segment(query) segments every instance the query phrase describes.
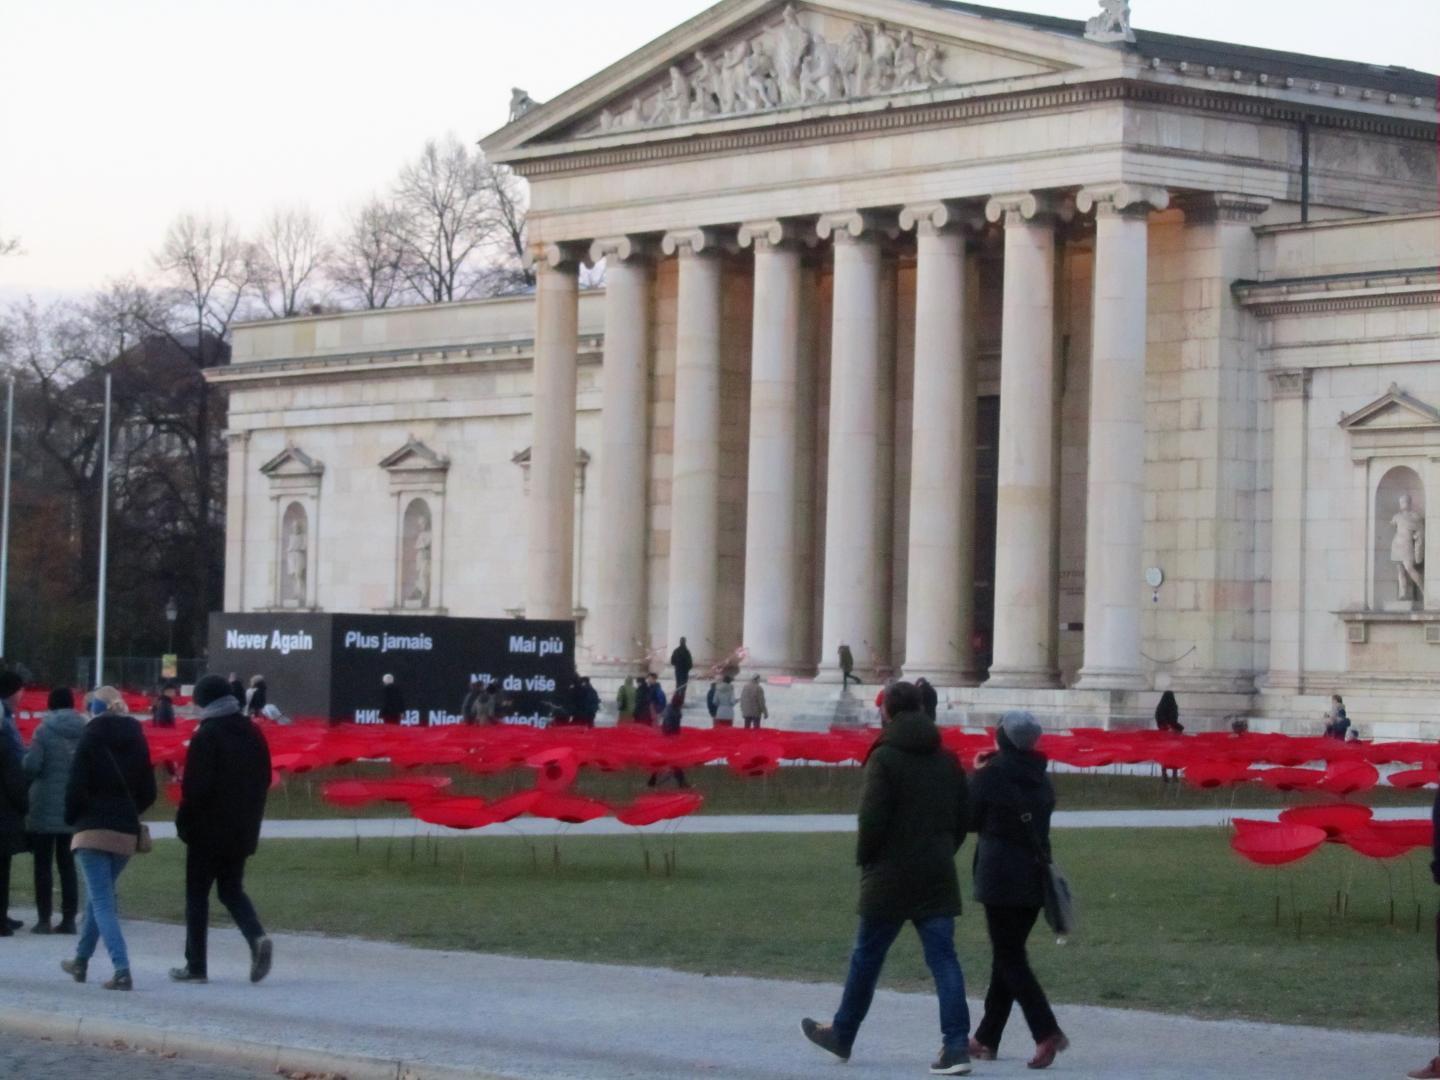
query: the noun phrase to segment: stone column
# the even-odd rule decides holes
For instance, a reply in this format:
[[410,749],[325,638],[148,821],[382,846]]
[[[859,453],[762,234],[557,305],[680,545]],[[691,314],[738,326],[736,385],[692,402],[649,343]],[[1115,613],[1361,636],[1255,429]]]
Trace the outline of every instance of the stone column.
[[1270,579],[1270,660],[1265,689],[1299,691],[1302,679],[1304,648],[1305,532],[1305,491],[1307,482],[1306,439],[1309,374],[1307,370],[1273,371],[1270,376],[1273,444]]
[[575,491],[579,252],[570,245],[548,245],[536,264],[536,321],[532,388],[533,404],[525,609],[528,619],[569,619],[573,617],[573,540]]
[[227,446],[227,494],[225,550],[225,612],[245,612],[246,562],[247,558],[246,529],[251,517],[247,503],[249,462],[248,449],[251,434],[250,430],[230,430],[223,435]]
[[899,219],[902,229],[917,229],[917,262],[907,604],[905,673],[908,678],[924,676],[937,685],[958,685],[971,677],[973,624],[976,397],[974,358],[966,352],[966,251],[965,222],[959,209],[949,203],[904,208]]
[[665,234],[662,249],[679,260],[674,408],[673,471],[670,522],[668,649],[685,636],[697,666],[703,668],[721,658],[721,646],[716,640],[718,563],[721,388],[722,255],[715,234],[701,229]]
[[790,223],[774,220],[743,225],[738,233],[741,247],[754,247],[752,351],[743,641],[749,652],[749,667],[764,674],[796,674],[802,661],[794,651],[805,597],[800,588],[804,554],[800,547],[799,499],[809,458],[802,453],[798,396],[801,367],[801,304],[802,258],[797,227]]
[[651,254],[641,237],[622,236],[597,240],[591,247],[591,261],[605,260],[606,305],[602,389],[601,444],[601,504],[610,509],[607,523],[631,522],[630,527],[602,527],[599,534],[599,554],[592,652],[597,665],[628,675],[642,668],[649,648],[646,627],[646,537],[649,532],[639,511],[648,505],[648,367],[650,351]]
[[1084,657],[1076,688],[1114,690],[1143,689],[1148,684],[1141,664],[1140,610],[1144,585],[1142,559],[1144,527],[1145,413],[1148,269],[1148,213],[1169,206],[1165,190],[1121,183],[1081,189],[1076,205],[1083,214],[1095,210],[1097,231],[1094,270],[1087,498]]
[[1059,685],[1055,646],[1057,634],[1057,390],[1054,323],[1055,265],[1054,223],[1048,205],[1034,192],[993,197],[986,205],[986,217],[1005,226],[1001,360],[1001,409],[997,462],[997,539],[994,596],[993,658],[987,686],[1043,689]]
[[887,644],[883,639],[886,624],[879,594],[882,580],[876,519],[887,503],[890,479],[880,473],[879,412],[894,405],[880,399],[883,313],[881,296],[882,268],[881,236],[877,220],[867,213],[855,212],[821,217],[816,230],[821,239],[834,239],[834,269],[821,668],[822,678],[838,678],[838,647],[846,643],[853,653],[856,676],[873,681]]

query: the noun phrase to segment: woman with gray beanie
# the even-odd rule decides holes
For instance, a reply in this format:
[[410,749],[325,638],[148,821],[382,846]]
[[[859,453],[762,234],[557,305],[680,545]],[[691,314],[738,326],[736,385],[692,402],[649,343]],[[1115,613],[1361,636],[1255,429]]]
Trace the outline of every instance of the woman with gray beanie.
[[992,950],[992,972],[983,1018],[970,1042],[969,1053],[974,1060],[994,1060],[1013,1005],[1018,1001],[1037,1047],[1029,1068],[1047,1068],[1068,1045],[1028,960],[1025,943],[1044,905],[1044,878],[1049,852],[1049,821],[1056,801],[1043,756],[1036,748],[1043,729],[1029,712],[1014,711],[1004,714],[996,733],[997,752],[982,757],[970,782],[970,828],[978,837],[974,866],[975,896],[985,909]]

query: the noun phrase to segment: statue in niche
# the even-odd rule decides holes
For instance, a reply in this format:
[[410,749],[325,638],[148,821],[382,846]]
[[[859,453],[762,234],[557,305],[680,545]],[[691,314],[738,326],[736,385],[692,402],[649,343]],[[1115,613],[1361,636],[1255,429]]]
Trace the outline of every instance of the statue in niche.
[[414,562],[415,584],[412,594],[422,607],[429,607],[433,540],[427,515],[420,523],[420,530],[416,536],[414,546]]
[[781,23],[774,33],[774,64],[778,85],[780,104],[795,104],[801,100],[801,84],[802,66],[811,42],[810,34],[799,22],[796,10],[792,4],[787,4],[784,10]]
[[428,507],[422,500],[415,500],[407,508],[404,516],[401,572],[402,604],[406,607],[428,608],[430,604],[432,575],[433,539],[431,515]]
[[1422,515],[1412,509],[1411,499],[1408,494],[1401,494],[1397,499],[1398,509],[1389,521],[1395,531],[1392,540],[1390,556],[1397,568],[1397,601],[1415,601],[1423,598],[1423,576],[1421,568],[1424,557],[1424,521]]
[[294,515],[285,537],[284,556],[285,589],[284,600],[297,605],[304,605],[307,594],[308,558],[308,541],[303,512]]

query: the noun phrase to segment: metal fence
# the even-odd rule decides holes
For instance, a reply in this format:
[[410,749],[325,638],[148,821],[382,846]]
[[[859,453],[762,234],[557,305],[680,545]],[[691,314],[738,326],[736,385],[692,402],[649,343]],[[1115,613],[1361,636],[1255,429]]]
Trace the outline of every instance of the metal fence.
[[[162,660],[157,657],[105,657],[100,679],[94,677],[94,656],[76,659],[76,685],[87,689],[102,685],[111,685],[123,689],[141,692],[153,691],[161,682]],[[178,659],[176,679],[183,685],[191,685],[206,671],[205,660],[198,658]]]

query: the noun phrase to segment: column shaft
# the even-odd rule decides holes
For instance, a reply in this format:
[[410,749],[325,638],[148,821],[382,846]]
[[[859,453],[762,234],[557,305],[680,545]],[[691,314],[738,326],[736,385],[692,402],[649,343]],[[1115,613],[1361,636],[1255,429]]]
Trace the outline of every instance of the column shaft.
[[536,263],[536,323],[532,391],[533,430],[531,448],[527,575],[525,599],[526,616],[533,619],[570,619],[573,615],[573,545],[576,451],[576,409],[578,333],[578,265],[572,261],[564,261],[559,256]]
[[905,673],[909,677],[925,676],[937,684],[957,684],[967,676],[972,652],[975,475],[972,458],[976,418],[974,361],[964,349],[966,318],[965,237],[922,220],[917,241],[914,400],[912,440]]
[[716,640],[721,399],[720,382],[722,295],[722,260],[703,240],[676,242],[666,237],[667,249],[678,252],[679,262],[669,580],[669,646],[685,635],[696,663],[702,667],[722,658],[724,651]]
[[1146,685],[1140,663],[1140,604],[1143,586],[1142,547],[1144,520],[1146,294],[1147,290],[1147,223],[1144,213],[1126,213],[1101,204],[1098,208],[1094,271],[1086,531],[1084,658],[1077,685],[1089,689],[1134,689]]
[[1269,671],[1265,681],[1267,690],[1300,690],[1304,662],[1305,496],[1307,481],[1306,437],[1309,372],[1304,370],[1272,371],[1272,499],[1270,589],[1270,650]]
[[626,522],[626,527],[604,527],[599,531],[598,574],[592,653],[599,663],[628,673],[642,667],[648,648],[646,629],[646,539],[648,532],[644,510],[648,505],[648,370],[650,331],[650,268],[645,253],[629,238],[597,243],[591,256],[606,258],[606,299],[601,431],[601,498],[612,523]]
[[741,232],[742,241],[755,244],[751,384],[743,641],[749,651],[750,665],[762,673],[795,673],[800,660],[794,651],[801,612],[802,554],[799,547],[799,497],[802,484],[798,400],[801,342],[801,253],[793,244]]
[[991,221],[1005,218],[1001,367],[1000,426],[997,453],[997,539],[994,596],[993,658],[987,685],[1002,687],[1053,687],[1059,683],[1055,657],[1056,625],[1056,451],[1057,395],[1054,332],[1055,237],[1049,216],[1038,211],[1032,195],[1010,200],[993,200],[986,208]]
[[892,404],[880,399],[882,255],[877,237],[867,228],[855,236],[843,229],[835,232],[825,554],[822,633],[822,669],[838,672],[837,652],[842,643],[851,647],[857,676],[874,679],[881,649],[883,626],[877,595],[880,576],[876,520],[889,489],[886,477],[880,476],[879,412]]

